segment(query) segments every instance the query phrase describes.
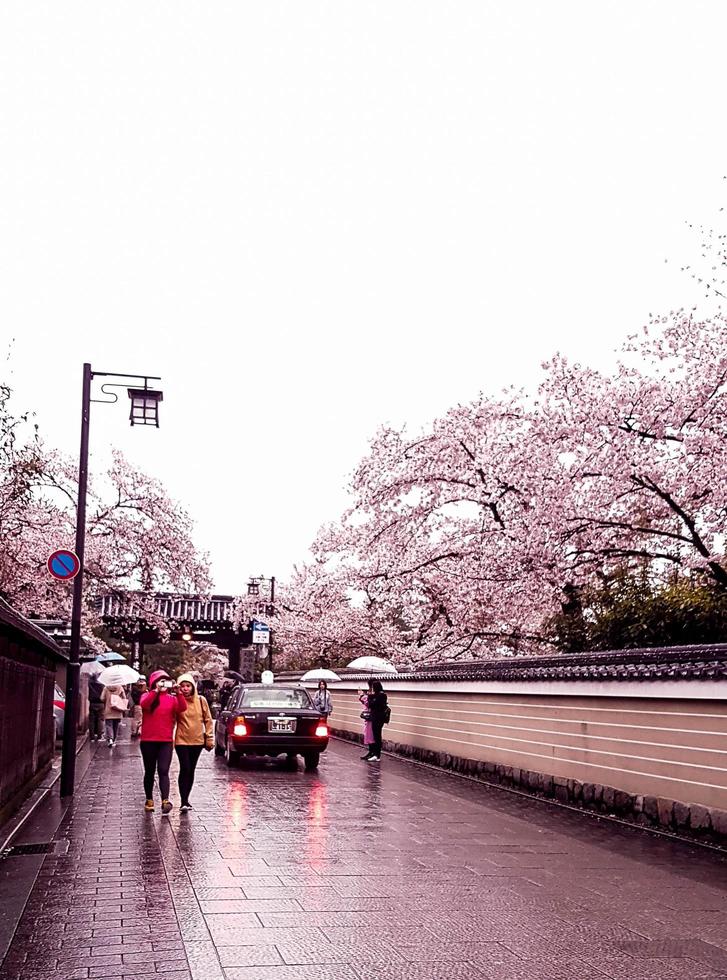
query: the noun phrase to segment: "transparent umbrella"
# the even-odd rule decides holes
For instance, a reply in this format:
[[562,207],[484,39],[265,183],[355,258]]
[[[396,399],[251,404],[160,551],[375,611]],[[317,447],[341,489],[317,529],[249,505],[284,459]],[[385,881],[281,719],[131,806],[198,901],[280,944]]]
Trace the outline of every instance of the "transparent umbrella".
[[104,664],[119,663],[125,663],[125,658],[121,655],[113,651],[109,650],[99,655],[95,659],[99,662]]
[[355,659],[348,664],[348,668],[381,673],[390,673],[394,674],[398,673],[397,668],[388,661],[382,658],[374,656],[363,656]]
[[324,668],[316,668],[308,671],[301,677],[301,681],[316,681],[323,680],[327,682],[331,682],[340,681],[341,679],[334,671]]
[[134,683],[139,679],[139,673],[128,665],[124,664],[117,665],[115,664],[104,669],[97,677],[98,682],[107,687],[118,686],[123,686]]

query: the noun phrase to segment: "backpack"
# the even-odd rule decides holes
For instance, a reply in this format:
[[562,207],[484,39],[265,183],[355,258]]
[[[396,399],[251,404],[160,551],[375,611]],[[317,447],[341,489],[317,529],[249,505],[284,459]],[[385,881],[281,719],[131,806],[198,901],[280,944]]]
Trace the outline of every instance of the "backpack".
[[384,711],[384,724],[389,724],[391,719],[391,707],[387,704]]

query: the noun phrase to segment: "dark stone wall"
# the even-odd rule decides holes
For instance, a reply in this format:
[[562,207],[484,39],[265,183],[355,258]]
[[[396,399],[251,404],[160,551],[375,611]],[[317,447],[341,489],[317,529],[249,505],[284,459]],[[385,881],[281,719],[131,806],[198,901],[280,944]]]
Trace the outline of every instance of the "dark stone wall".
[[[486,782],[620,819],[638,826],[662,830],[684,837],[727,845],[727,811],[673,800],[661,797],[633,795],[606,785],[583,782],[510,766],[475,760],[384,739],[383,746],[386,751]],[[362,742],[361,734],[331,728],[332,734],[343,739],[356,742]]]
[[55,727],[53,713],[54,689],[57,665],[64,660],[63,654],[50,639],[44,640],[37,628],[29,624],[26,632],[24,620],[4,605],[0,609],[0,823],[7,816],[24,795],[47,770],[52,762],[55,744]]

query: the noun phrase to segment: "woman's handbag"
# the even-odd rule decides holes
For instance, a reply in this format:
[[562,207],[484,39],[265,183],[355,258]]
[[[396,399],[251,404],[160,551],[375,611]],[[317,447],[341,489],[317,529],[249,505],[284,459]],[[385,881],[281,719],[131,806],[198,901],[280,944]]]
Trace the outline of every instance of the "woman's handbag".
[[206,724],[209,717],[207,713],[206,701],[204,699],[201,703],[203,722],[203,743],[205,751],[211,751],[214,746],[214,735],[210,736],[206,734]]
[[110,695],[110,707],[115,710],[121,711],[122,713],[126,712],[128,705],[127,699],[115,693]]
[[360,713],[360,717],[365,720],[370,720],[371,718],[371,711],[367,709]]

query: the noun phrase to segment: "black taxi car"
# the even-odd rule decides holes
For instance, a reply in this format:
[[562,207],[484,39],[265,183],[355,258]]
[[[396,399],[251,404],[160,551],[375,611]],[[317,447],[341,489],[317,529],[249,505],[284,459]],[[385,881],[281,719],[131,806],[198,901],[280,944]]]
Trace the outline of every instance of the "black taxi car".
[[276,757],[285,753],[290,763],[295,763],[297,755],[302,755],[307,771],[318,767],[320,755],[328,746],[329,736],[327,722],[315,708],[307,690],[298,684],[243,684],[234,689],[224,710],[219,713],[215,725],[215,751],[217,755],[224,755],[228,766],[235,766],[243,755]]

